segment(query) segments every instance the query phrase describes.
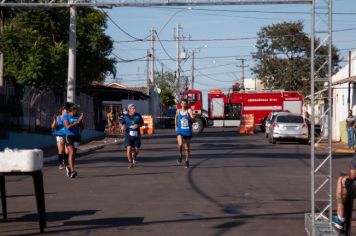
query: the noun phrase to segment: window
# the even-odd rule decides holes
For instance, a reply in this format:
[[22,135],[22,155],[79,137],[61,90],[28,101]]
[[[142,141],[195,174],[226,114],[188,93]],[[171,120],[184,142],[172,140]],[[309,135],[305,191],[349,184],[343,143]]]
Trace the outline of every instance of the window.
[[284,123],[303,123],[304,121],[303,117],[301,116],[292,116],[288,115],[290,116],[278,116],[277,118],[277,122]]

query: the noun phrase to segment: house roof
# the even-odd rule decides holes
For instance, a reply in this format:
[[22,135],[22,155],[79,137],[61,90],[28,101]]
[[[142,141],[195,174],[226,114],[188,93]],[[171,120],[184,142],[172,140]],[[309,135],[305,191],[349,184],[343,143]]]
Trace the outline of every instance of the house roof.
[[149,96],[146,92],[147,89],[144,87],[130,87],[120,84],[116,83],[108,84],[110,85],[103,84],[99,82],[93,81],[95,82],[92,82],[91,86],[88,92],[93,96],[101,100],[116,100],[127,99],[128,96],[133,97],[136,99],[147,99]]
[[345,78],[332,83],[332,85],[336,85],[350,82],[356,82],[356,76],[350,76],[352,77]]

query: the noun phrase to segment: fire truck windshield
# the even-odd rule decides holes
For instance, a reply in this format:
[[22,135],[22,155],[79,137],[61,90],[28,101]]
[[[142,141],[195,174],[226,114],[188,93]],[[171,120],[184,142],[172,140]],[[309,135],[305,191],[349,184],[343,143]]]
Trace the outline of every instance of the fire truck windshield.
[[187,105],[190,106],[195,105],[196,101],[196,94],[182,94],[181,99],[182,100],[187,100]]

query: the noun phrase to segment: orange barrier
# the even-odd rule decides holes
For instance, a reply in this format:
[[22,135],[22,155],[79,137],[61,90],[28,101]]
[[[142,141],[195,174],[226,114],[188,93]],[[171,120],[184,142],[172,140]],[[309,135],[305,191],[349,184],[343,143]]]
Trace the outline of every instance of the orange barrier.
[[154,133],[153,118],[151,115],[142,115],[142,117],[144,121],[144,125],[141,127],[140,128],[140,132],[141,134],[145,134],[152,135]]
[[252,114],[242,114],[242,116],[240,122],[240,131],[239,129],[240,134],[253,134],[255,133],[254,124],[254,115]]

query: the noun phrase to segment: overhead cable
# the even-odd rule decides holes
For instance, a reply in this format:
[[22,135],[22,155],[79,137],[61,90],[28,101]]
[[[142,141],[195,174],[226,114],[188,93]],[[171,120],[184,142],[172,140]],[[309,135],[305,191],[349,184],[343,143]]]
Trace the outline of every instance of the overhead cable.
[[162,43],[156,31],[153,32],[156,34],[158,41],[160,44],[162,48],[165,53],[171,60],[176,61],[178,60],[174,58],[169,55]]
[[111,55],[112,54],[117,58],[122,61],[119,62],[129,62],[140,61],[145,58],[147,58],[147,55],[139,58],[131,59],[124,59],[120,57],[114,53],[112,51]]
[[144,41],[150,37],[150,35],[149,35],[142,39],[136,37],[131,35],[131,34],[126,31],[115,22],[103,9],[102,11],[113,24],[121,31],[128,36],[132,38],[136,41]]

